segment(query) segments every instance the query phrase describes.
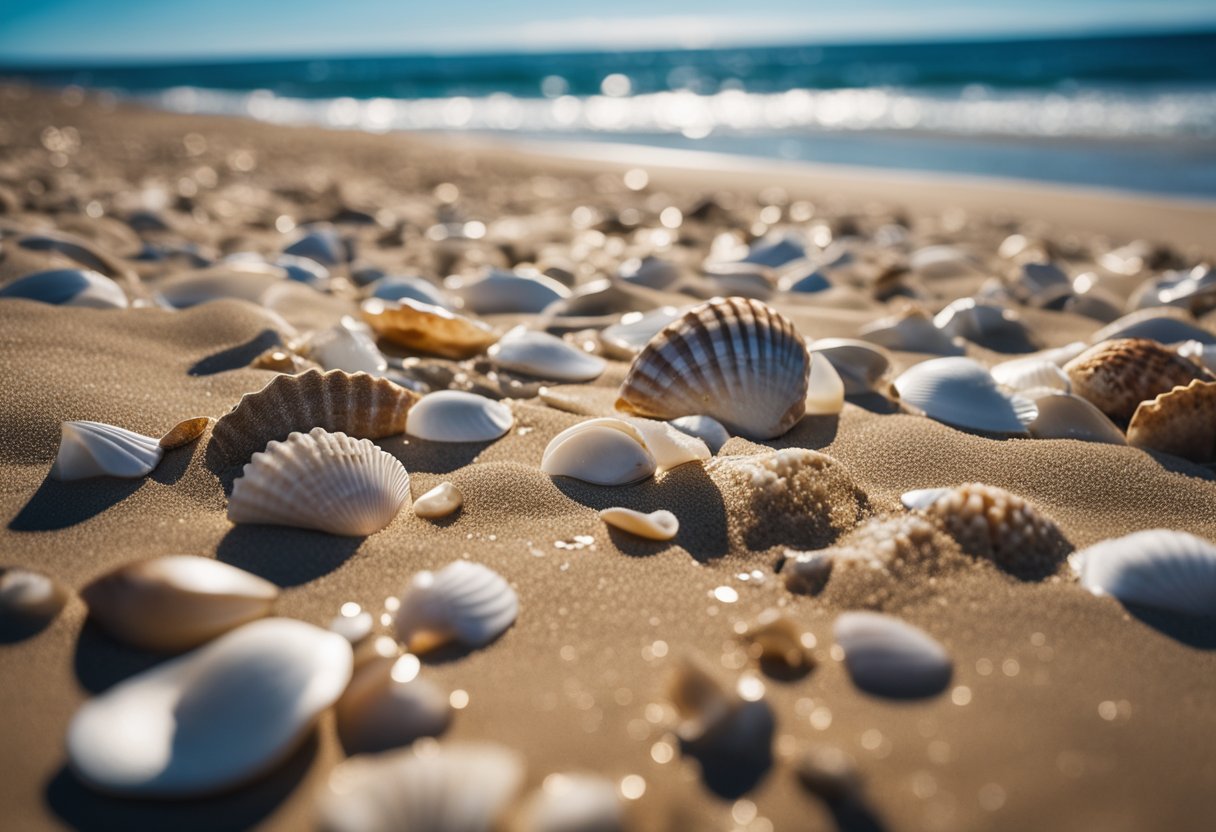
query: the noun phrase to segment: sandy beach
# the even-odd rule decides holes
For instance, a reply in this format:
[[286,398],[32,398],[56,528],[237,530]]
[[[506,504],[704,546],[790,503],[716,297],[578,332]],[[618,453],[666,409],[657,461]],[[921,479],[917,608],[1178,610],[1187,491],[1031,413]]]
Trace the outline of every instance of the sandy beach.
[[[1134,608],[1085,592],[1065,565],[1044,580],[1022,580],[966,555],[938,570],[925,565],[816,596],[792,593],[774,567],[786,548],[821,548],[875,517],[906,514],[899,499],[907,490],[982,482],[1019,495],[1056,523],[1071,550],[1144,529],[1169,528],[1216,541],[1216,486],[1211,465],[1141,448],[1062,439],[988,438],[903,410],[889,392],[849,397],[839,414],[806,416],[775,440],[732,437],[717,457],[799,447],[831,456],[860,496],[852,523],[811,540],[778,525],[759,535],[749,495],[697,461],[629,486],[603,487],[541,473],[541,458],[554,436],[589,416],[608,416],[631,362],[609,355],[605,372],[589,383],[510,382],[483,354],[459,363],[379,343],[407,379],[440,388],[443,382],[509,401],[515,426],[497,441],[442,444],[403,434],[375,440],[408,469],[413,497],[447,480],[464,495],[460,512],[436,523],[403,508],[386,529],[362,538],[228,521],[226,480],[206,464],[207,437],[167,453],[147,478],[49,479],[64,420],[96,420],[157,438],[186,417],[220,417],[276,375],[249,365],[261,352],[359,313],[361,274],[417,274],[441,286],[444,276],[532,264],[579,287],[616,274],[623,261],[653,254],[681,267],[686,282],[599,298],[549,328],[581,346],[614,315],[727,294],[698,274],[709,255],[790,229],[820,243],[852,238],[875,257],[815,294],[774,291],[764,299],[809,339],[848,337],[913,300],[932,312],[1014,272],[1018,260],[996,253],[1014,233],[1047,250],[1069,276],[1094,271],[1130,291],[1165,270],[1213,262],[1214,205],[1057,188],[696,158],[568,148],[564,156],[468,139],[279,127],[235,119],[164,114],[87,95],[0,87],[0,285],[44,269],[80,267],[79,256],[16,244],[21,235],[50,230],[87,242],[134,304],[128,309],[88,309],[0,297],[0,566],[40,570],[74,591],[121,564],[175,553],[217,558],[280,586],[276,614],[326,627],[347,601],[379,615],[415,573],[467,557],[502,574],[519,595],[519,619],[491,645],[423,658],[421,675],[445,690],[468,693],[442,740],[496,741],[525,756],[527,790],[557,771],[645,781],[624,805],[629,830],[1201,830],[1211,827],[1216,785],[1216,623]],[[72,716],[86,699],[166,659],[102,633],[76,594],[44,629],[0,642],[0,801],[6,830],[310,829],[330,770],[345,757],[328,711],[300,749],[267,776],[213,799],[147,801],[97,794],[68,770],[63,739]],[[754,673],[776,720],[770,760],[721,780],[676,746],[663,690],[684,656],[699,658],[726,682]],[[939,640],[954,666],[942,693],[904,702],[857,689],[833,645],[833,623],[844,610],[869,608],[898,616]],[[154,301],[183,274],[241,250],[276,255],[310,222],[332,222],[354,250],[322,290],[288,280],[258,302],[228,297],[173,310]],[[746,653],[738,632],[768,608],[780,608],[815,635],[815,669],[794,679],[766,675]],[[1028,344],[966,342],[966,355],[986,365],[1091,338],[1105,322],[1067,311],[1017,306]],[[821,745],[852,755],[863,784],[858,800],[832,805],[805,790],[794,773],[800,754]],[[671,542],[646,541],[605,525],[596,512],[613,506],[674,512],[681,528]],[[933,244],[965,250],[977,267],[940,274],[905,267],[911,253]],[[1101,256],[1136,240],[1149,241],[1155,262],[1137,273],[1102,272]],[[932,355],[894,349],[887,381]],[[477,316],[500,331],[538,317],[511,311]],[[1210,306],[1192,325],[1216,333]]]

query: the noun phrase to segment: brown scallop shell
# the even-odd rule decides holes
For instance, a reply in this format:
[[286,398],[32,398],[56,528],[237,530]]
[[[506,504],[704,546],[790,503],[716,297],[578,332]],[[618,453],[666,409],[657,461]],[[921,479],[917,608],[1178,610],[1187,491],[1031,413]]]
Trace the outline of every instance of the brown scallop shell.
[[1195,379],[1185,386],[1179,386],[1139,405],[1131,419],[1127,432],[1129,443],[1135,446],[1165,452],[1197,462],[1210,462],[1216,459],[1216,383]]
[[467,358],[481,353],[498,340],[498,333],[482,323],[439,307],[406,299],[395,302],[372,298],[363,302],[361,309],[363,320],[382,338],[405,348],[456,359]]
[[1116,339],[1095,345],[1067,363],[1064,368],[1073,386],[1073,392],[1091,402],[1117,423],[1126,424],[1142,401],[1149,400],[1178,386],[1188,385],[1193,379],[1210,379],[1210,374],[1200,366],[1156,342],[1145,339]]

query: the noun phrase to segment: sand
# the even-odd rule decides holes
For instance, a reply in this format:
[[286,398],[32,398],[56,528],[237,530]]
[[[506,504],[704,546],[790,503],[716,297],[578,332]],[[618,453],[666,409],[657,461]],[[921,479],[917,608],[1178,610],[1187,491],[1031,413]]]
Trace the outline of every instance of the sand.
[[[187,416],[217,416],[274,376],[244,365],[286,329],[281,318],[244,301],[222,300],[179,312],[150,308],[94,311],[3,299],[0,306],[0,564],[39,568],[74,589],[122,562],[173,553],[213,556],[282,585],[279,613],[324,626],[348,600],[378,612],[414,573],[466,555],[506,575],[522,599],[519,621],[494,645],[425,663],[423,675],[470,698],[446,736],[502,742],[526,755],[531,785],[556,771],[643,776],[647,791],[628,807],[636,830],[766,829],[1015,830],[1038,829],[1205,830],[1215,809],[1216,626],[1127,609],[1091,596],[1065,577],[1023,583],[984,563],[898,588],[882,605],[939,638],[954,660],[954,680],[942,695],[906,703],[858,692],[829,650],[839,602],[790,594],[771,569],[780,546],[757,552],[731,542],[730,528],[749,508],[694,464],[633,487],[606,489],[546,477],[537,468],[547,440],[581,418],[531,397],[513,402],[518,427],[495,443],[446,446],[402,436],[378,442],[407,466],[417,496],[446,478],[462,490],[465,508],[452,520],[432,524],[404,510],[388,528],[363,540],[227,522],[223,483],[204,465],[204,441],[171,452],[146,480],[49,481],[61,420],[92,419],[156,435]],[[842,180],[758,172],[750,179],[652,168],[647,192],[627,192],[612,164],[561,161],[473,144],[454,151],[433,140],[270,127],[232,120],[172,116],[9,89],[0,91],[0,185],[13,197],[0,222],[84,233],[119,258],[135,253],[139,242],[125,222],[88,216],[93,200],[119,216],[164,190],[172,230],[148,233],[220,252],[282,244],[275,218],[328,219],[342,208],[391,215],[359,232],[366,261],[435,275],[485,261],[570,260],[571,205],[692,209],[707,191],[742,204],[779,185],[785,200],[851,206],[864,223],[875,193]],[[1208,468],[1136,449],[1065,440],[990,440],[867,401],[850,401],[838,416],[811,416],[767,446],[818,449],[842,465],[875,512],[896,511],[902,490],[979,480],[1020,494],[1053,518],[1075,548],[1142,528],[1169,527],[1216,539],[1216,485]],[[144,803],[95,795],[65,769],[63,731],[83,699],[161,659],[117,643],[86,621],[85,605],[75,597],[44,632],[0,645],[0,800],[6,829],[309,829],[315,796],[341,754],[328,714],[307,744],[270,778],[208,801]],[[773,764],[723,786],[686,757],[656,763],[651,746],[671,738],[649,717],[679,656],[698,655],[729,680],[748,667],[733,628],[775,605],[785,608],[817,635],[819,667],[800,680],[764,679],[777,726]],[[835,745],[854,756],[865,782],[863,803],[835,811],[802,789],[791,771],[790,756],[811,745]],[[869,296],[845,293],[825,303],[803,302],[782,307],[807,336],[848,335],[883,311]],[[1017,216],[1040,228],[1048,206],[990,185],[971,194],[967,208],[996,243],[1013,225],[990,215]],[[1052,220],[1051,239],[1080,242],[1109,216],[1112,245],[1132,237],[1119,223],[1130,201],[1071,192],[1077,228]],[[674,511],[682,529],[671,543],[646,542],[606,528],[595,511],[610,505]],[[1214,209],[1181,204],[1162,214],[1142,201],[1137,234],[1192,253],[1211,243],[1173,218],[1196,211],[1210,230]],[[435,219],[517,222],[519,233],[495,246],[426,240]],[[919,205],[916,189],[893,186],[895,206],[929,238],[954,239],[962,232],[941,210],[942,189]],[[280,300],[276,313],[301,330],[355,309],[353,300],[306,293]],[[1085,337],[1098,323],[1062,313],[1028,311],[1024,317],[1046,347]],[[615,361],[589,391],[564,388],[584,413],[600,412],[628,366]],[[0,243],[0,281],[61,261]],[[134,293],[147,292],[181,263],[124,260]],[[43,131],[75,127],[79,146],[66,154]],[[967,281],[924,282],[947,301]],[[182,177],[205,183],[196,196],[179,193]],[[458,186],[458,204],[444,205],[442,182]],[[735,604],[714,599],[719,585],[738,590]],[[990,364],[1001,355],[970,345],[969,353]],[[734,438],[726,453],[763,450]],[[900,353],[900,368],[924,357]],[[566,548],[580,534],[595,542]]]

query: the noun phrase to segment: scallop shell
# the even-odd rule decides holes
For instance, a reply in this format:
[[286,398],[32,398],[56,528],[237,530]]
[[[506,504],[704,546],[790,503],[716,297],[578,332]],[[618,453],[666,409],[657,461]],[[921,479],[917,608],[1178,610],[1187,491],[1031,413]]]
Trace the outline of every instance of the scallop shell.
[[381,338],[408,349],[456,359],[468,358],[483,352],[498,339],[498,335],[491,327],[443,308],[407,299],[394,302],[373,298],[364,301],[361,306],[361,316]]
[[1049,394],[1036,397],[1035,402],[1039,412],[1037,417],[1029,426],[1031,435],[1038,439],[1066,439],[1120,445],[1127,444],[1123,432],[1100,410],[1084,399],[1071,394]]
[[420,277],[408,276],[384,276],[368,286],[369,297],[377,298],[386,301],[396,301],[409,300],[450,310],[452,305],[448,297],[439,287]]
[[412,436],[434,442],[489,442],[504,436],[514,424],[514,415],[507,405],[474,393],[452,390],[445,390],[427,394],[410,410],[405,430]]
[[234,408],[216,422],[207,449],[208,461],[221,469],[242,464],[273,440],[284,440],[290,433],[308,431],[317,427],[359,438],[375,439],[402,433],[405,427],[407,412],[419,398],[416,394],[389,381],[363,373],[351,374],[339,369],[325,373],[312,370],[296,376],[279,375],[258,392],[246,394]]
[[867,611],[845,612],[837,618],[834,627],[835,640],[844,652],[845,665],[853,682],[858,688],[876,695],[894,698],[919,698],[935,695],[946,688],[952,676],[952,662],[944,647],[927,633],[895,617]]
[[431,489],[414,501],[413,508],[417,516],[429,519],[436,519],[448,516],[459,509],[462,505],[463,499],[461,492],[450,482],[443,482]]
[[607,524],[643,538],[661,541],[672,540],[679,531],[679,520],[670,511],[658,510],[649,514],[621,507],[612,507],[600,511],[599,516]]
[[670,420],[669,424],[676,429],[686,434],[697,438],[703,441],[712,453],[717,453],[730,438],[730,434],[721,423],[709,416],[701,415],[693,415]]
[[39,572],[20,568],[0,567],[0,626],[13,625],[19,628],[38,627],[55,618],[68,600],[68,591],[53,579]]
[[895,379],[894,386],[902,400],[931,418],[957,428],[977,430],[995,434],[1027,435],[1026,425],[1036,417],[1037,410],[1033,402],[1018,395],[1006,395],[1000,391],[990,373],[975,361],[960,357],[949,357],[929,360],[913,366]]
[[271,769],[301,743],[321,713],[336,701],[350,680],[352,660],[351,646],[339,636],[300,621],[279,618],[254,621],[197,650],[158,665],[120,683],[85,703],[72,719],[67,736],[68,760],[75,774],[92,787],[113,794],[156,797],[191,797],[218,792],[248,781]]
[[329,783],[320,803],[320,829],[324,832],[403,832],[410,829],[431,832],[492,832],[523,785],[525,765],[520,754],[497,745],[465,743],[441,743],[352,758],[339,764],[330,774]]
[[1119,339],[1098,344],[1070,361],[1064,368],[1072,383],[1074,392],[1089,401],[1117,423],[1127,423],[1142,401],[1149,400],[1178,386],[1185,386],[1195,379],[1202,379],[1209,375],[1204,369],[1157,343],[1146,339]]
[[607,366],[605,361],[572,346],[563,340],[547,333],[531,330],[520,326],[511,330],[488,350],[488,356],[498,367],[544,379],[565,382],[584,382],[593,380],[603,373]]
[[1038,391],[1057,391],[1065,393],[1070,392],[1071,384],[1069,378],[1059,366],[1052,361],[1034,358],[1036,359],[1016,359],[998,364],[993,367],[991,373],[995,381],[1010,391],[1026,394]]
[[316,428],[307,434],[293,433],[284,441],[271,441],[265,451],[255,454],[234,483],[228,506],[228,518],[233,522],[292,526],[323,531],[339,535],[366,536],[387,527],[410,496],[408,472],[397,459],[369,441]]
[[597,485],[624,485],[645,479],[655,473],[657,464],[638,428],[622,419],[603,418],[581,422],[561,432],[547,446],[542,457],[541,471],[551,476],[566,476]]
[[600,776],[583,774],[553,774],[546,777],[540,789],[532,794],[522,809],[520,822],[515,828],[520,832],[626,832],[625,815],[615,782]]
[[923,310],[912,308],[897,314],[876,320],[862,327],[858,333],[860,338],[888,349],[948,356],[961,356],[965,352],[962,344],[938,328]]
[[570,297],[571,291],[559,282],[540,274],[508,272],[495,269],[488,269],[472,280],[459,276],[450,276],[445,281],[445,288],[462,300],[464,309],[477,315],[502,314],[539,313],[552,302]]
[[501,575],[480,564],[459,560],[436,572],[426,571],[417,573],[401,597],[395,624],[397,636],[412,652],[427,652],[454,641],[469,647],[482,647],[495,640],[513,624],[518,614],[519,602],[515,592]]
[[129,307],[129,302],[121,287],[112,279],[93,270],[68,268],[44,271],[29,275],[9,283],[0,289],[0,298],[23,298],[56,305],[105,309]]
[[810,359],[802,339],[788,320],[758,301],[730,298],[701,304],[659,333],[635,359],[620,390],[617,408],[643,416],[664,419],[700,414],[712,416],[733,432],[762,440],[786,433],[805,413]]
[[51,478],[62,481],[71,481],[100,476],[136,478],[149,474],[161,460],[164,450],[156,439],[111,425],[88,421],[68,421],[61,424],[62,437],[58,453],[49,473]]
[[935,326],[947,335],[981,343],[991,338],[1005,336],[1026,337],[1026,328],[1012,311],[993,304],[978,302],[971,298],[961,298],[949,304],[934,317],[933,322]]
[[196,440],[205,432],[211,421],[209,417],[195,417],[178,423],[157,442],[164,451],[177,449]]
[[811,355],[823,355],[834,367],[843,382],[845,395],[858,395],[876,391],[891,367],[891,358],[885,349],[864,340],[841,338],[825,338],[810,342],[809,349]]
[[722,755],[739,758],[761,758],[769,752],[774,725],[773,714],[763,699],[764,685],[756,676],[741,676],[733,691],[721,684],[702,662],[686,658],[677,667],[669,678],[666,689],[667,698],[675,709],[678,720],[674,730],[684,746],[695,753]]
[[1205,463],[1216,460],[1216,383],[1195,380],[1185,387],[1176,387],[1152,400],[1140,403],[1130,421],[1127,433],[1128,443],[1135,446],[1165,452],[1197,462]]
[[605,353],[611,357],[631,361],[655,336],[687,311],[671,306],[663,306],[646,312],[629,312],[622,315],[620,321],[607,327],[599,333],[599,338]]
[[1203,344],[1216,344],[1216,335],[1196,324],[1192,316],[1181,310],[1170,308],[1151,308],[1130,313],[1114,321],[1091,336],[1090,341],[1094,344],[1117,339],[1137,338],[1153,340],[1163,344],[1168,344],[1191,340],[1198,341]]
[[1216,544],[1187,533],[1162,529],[1153,529],[1103,541],[1076,553],[1070,560],[1083,586],[1096,595],[1109,595],[1124,603],[1193,616],[1216,616]]
[[762,612],[754,623],[749,626],[742,636],[748,646],[748,654],[763,666],[780,669],[785,672],[806,672],[815,667],[817,663],[811,651],[816,643],[816,638],[792,617],[775,609],[771,608]]
[[382,375],[387,369],[387,361],[376,345],[368,327],[346,315],[338,325],[312,334],[307,342],[308,354],[326,370],[343,370],[351,373],[364,372],[374,375]]
[[1067,551],[1067,542],[1054,522],[1022,498],[1003,489],[978,483],[968,483],[959,486],[936,500],[925,509],[926,516],[938,522],[958,543],[966,554],[991,560],[1001,568],[1016,575],[1037,578],[1054,573]]
[[442,734],[451,723],[452,711],[448,694],[431,681],[417,677],[419,663],[417,657],[407,654],[400,657],[376,657],[358,666],[345,692],[335,706],[337,730],[344,749],[349,754],[379,752],[407,745],[422,737],[433,737]]

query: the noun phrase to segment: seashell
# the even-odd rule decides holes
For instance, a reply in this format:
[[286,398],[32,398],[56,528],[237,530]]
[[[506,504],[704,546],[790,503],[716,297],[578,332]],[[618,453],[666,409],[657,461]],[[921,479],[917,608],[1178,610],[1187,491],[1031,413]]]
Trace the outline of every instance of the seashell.
[[717,453],[720,449],[730,438],[730,434],[721,423],[709,416],[701,415],[679,417],[668,422],[672,427],[691,436],[701,439],[712,453]]
[[949,278],[974,275],[981,272],[980,265],[965,251],[948,245],[931,245],[913,251],[909,257],[909,265],[912,270],[927,278]]
[[393,302],[373,298],[364,301],[361,306],[362,318],[380,337],[405,348],[456,359],[468,358],[484,351],[497,340],[497,333],[487,325],[455,313],[444,308],[406,299]]
[[1127,423],[1141,402],[1209,375],[1204,369],[1157,343],[1146,339],[1120,339],[1096,344],[1063,367],[1070,379],[1075,393],[1089,401],[1117,423]]
[[325,225],[307,227],[296,240],[282,250],[284,254],[307,258],[326,266],[337,266],[349,260],[346,246],[336,228]]
[[326,370],[343,370],[350,373],[364,372],[374,375],[382,375],[387,369],[387,361],[378,348],[368,327],[346,315],[337,326],[311,334],[307,342],[308,354]]
[[0,567],[0,629],[7,625],[23,629],[30,627],[40,627],[56,617],[68,600],[68,591],[55,580],[39,572],[20,568]]
[[904,492],[901,496],[901,503],[908,509],[913,511],[926,509],[943,496],[951,492],[950,488],[924,488]]
[[339,615],[332,619],[329,625],[329,630],[340,635],[353,645],[360,643],[371,634],[374,624],[374,620],[370,612],[362,609],[359,605],[351,602],[342,605]]
[[751,263],[770,268],[778,268],[791,262],[805,258],[807,253],[804,244],[799,240],[788,234],[772,234],[751,244],[741,262]]
[[443,482],[433,488],[414,501],[413,507],[416,515],[428,519],[438,519],[452,514],[462,506],[463,498],[461,493],[451,482]]
[[343,747],[348,754],[380,752],[407,745],[422,737],[433,737],[442,734],[451,723],[452,711],[448,695],[431,681],[418,677],[419,660],[410,653],[399,657],[376,657],[357,667],[347,688],[335,706],[336,725]]
[[626,832],[625,817],[616,786],[612,781],[600,776],[583,774],[553,774],[546,777],[540,789],[529,798],[521,811],[521,820],[517,827],[520,832]]
[[1037,396],[1035,402],[1039,412],[1037,418],[1028,425],[1032,437],[1039,439],[1066,439],[1120,445],[1127,444],[1124,434],[1107,416],[1086,400],[1074,395],[1059,393]]
[[975,361],[960,357],[948,357],[929,360],[913,366],[894,381],[894,386],[902,400],[931,418],[957,428],[977,430],[995,434],[1027,435],[1026,425],[1038,415],[1033,401],[1017,395],[1006,395],[1000,391],[990,373]]
[[522,325],[511,330],[487,351],[489,357],[498,367],[544,379],[565,382],[582,382],[594,380],[603,373],[607,365],[603,360],[574,347],[563,340],[547,333],[529,330]]
[[319,427],[308,433],[293,433],[284,441],[272,441],[244,467],[242,475],[235,480],[228,506],[228,519],[233,522],[291,526],[328,532],[335,535],[367,536],[386,527],[409,498],[409,475],[399,461],[367,439],[354,439],[341,432],[331,433]]
[[391,302],[409,300],[446,309],[451,309],[451,301],[439,287],[420,277],[408,276],[384,276],[369,285],[369,297]]
[[153,797],[191,797],[218,792],[255,778],[279,763],[302,741],[320,714],[339,698],[351,676],[352,654],[349,644],[339,636],[300,621],[272,617],[247,624],[194,651],[151,668],[116,685],[82,705],[73,718],[67,734],[68,759],[73,771],[88,785],[112,794]]
[[932,320],[921,310],[912,308],[898,314],[878,319],[862,327],[859,331],[860,338],[888,349],[951,356],[961,356],[965,352],[962,344],[935,326]]
[[978,302],[971,298],[961,298],[944,307],[933,319],[933,324],[948,336],[963,338],[970,341],[982,343],[994,338],[1009,337],[1025,339],[1027,334],[1026,328],[1012,311],[993,304]]
[[680,278],[680,268],[675,264],[656,257],[648,256],[639,260],[627,261],[622,265],[618,275],[620,279],[626,282],[658,290],[665,289]]
[[772,270],[764,266],[742,262],[707,262],[703,268],[706,283],[701,285],[691,284],[684,290],[702,297],[730,296],[764,301],[771,297],[775,288]]
[[129,302],[121,287],[112,279],[98,272],[87,269],[66,268],[38,272],[11,282],[0,288],[0,298],[23,298],[56,305],[96,308],[128,308]]
[[1094,319],[1105,324],[1113,322],[1121,316],[1123,305],[1121,299],[1089,281],[1081,284],[1086,287],[1084,291],[1076,291],[1064,300],[1062,311]]
[[61,441],[58,453],[49,473],[50,478],[62,481],[72,481],[100,476],[135,478],[146,476],[153,470],[162,458],[164,451],[158,440],[114,426],[90,421],[68,421],[61,424]]
[[687,463],[708,460],[712,455],[704,442],[673,427],[670,423],[634,417],[629,417],[623,420],[638,431],[646,448],[654,458],[657,474]]
[[748,626],[742,637],[747,642],[749,655],[763,666],[780,669],[785,672],[806,672],[814,668],[817,663],[811,651],[817,643],[815,637],[793,618],[771,607],[761,613],[754,624]]
[[303,357],[290,350],[279,347],[270,347],[251,361],[249,366],[254,369],[260,369],[293,375],[303,373],[313,369],[320,370],[320,366],[316,363]]
[[275,585],[257,576],[212,558],[179,555],[163,557],[127,564],[93,581],[80,592],[92,618],[116,639],[140,648],[163,651],[181,651],[200,645],[244,624],[269,614],[280,592]]
[[1157,450],[1197,462],[1205,463],[1216,460],[1216,381],[1207,382],[1196,379],[1184,387],[1180,386],[1159,395],[1155,399],[1141,402],[1130,420],[1127,433],[1127,443],[1137,447]]
[[525,763],[520,755],[499,745],[466,743],[442,743],[422,749],[407,748],[370,756],[358,756],[340,763],[330,774],[328,786],[320,801],[320,829],[324,832],[402,832],[406,830],[425,830],[429,832],[492,832],[523,785]]
[[222,468],[244,463],[254,452],[263,450],[271,440],[285,440],[292,432],[305,432],[317,427],[359,438],[375,439],[403,433],[408,410],[419,399],[418,395],[389,381],[363,373],[350,374],[339,369],[325,373],[311,370],[296,376],[281,375],[273,379],[260,391],[244,395],[234,408],[216,422],[207,448],[208,460]]
[[1005,571],[1024,577],[1040,577],[1054,573],[1067,547],[1067,542],[1054,522],[1022,498],[1000,488],[977,483],[968,483],[959,486],[936,500],[924,509],[926,516],[938,522],[958,543],[966,554],[990,560]]
[[1163,529],[1152,529],[1101,542],[1075,553],[1070,561],[1083,586],[1095,595],[1108,595],[1125,604],[1154,608],[1168,612],[1200,617],[1216,616],[1216,544],[1187,533]]
[[845,393],[844,382],[827,357],[821,354],[812,354],[811,359],[811,367],[807,384],[807,391],[805,411],[808,415],[830,415],[839,413],[843,409]]
[[645,479],[655,473],[657,464],[638,428],[622,419],[603,418],[581,422],[561,432],[547,446],[542,457],[541,471],[551,476],[566,476],[596,485],[625,485]]
[[1210,344],[1206,345],[1199,342],[1187,340],[1178,345],[1175,350],[1180,356],[1187,358],[1211,372],[1216,373],[1216,345]]
[[485,442],[495,440],[505,435],[514,423],[514,415],[507,405],[474,393],[454,390],[445,390],[426,394],[410,411],[405,430],[412,436],[435,442]]
[[833,284],[829,277],[824,274],[819,267],[809,261],[802,268],[792,267],[778,279],[778,288],[785,292],[795,294],[810,294],[828,290],[832,288]]
[[790,591],[810,595],[817,595],[825,588],[831,576],[836,560],[834,551],[816,551],[800,552],[788,548],[784,554],[784,573],[786,586]]
[[1025,394],[1030,391],[1047,390],[1068,393],[1071,387],[1070,379],[1059,366],[1052,361],[1035,358],[1029,359],[1023,358],[999,363],[992,368],[991,373],[996,382],[1011,391]]
[[862,780],[853,758],[837,747],[815,744],[807,749],[794,764],[795,773],[802,786],[831,805],[856,800],[861,791]]
[[1127,275],[1137,275],[1148,265],[1154,254],[1154,250],[1151,244],[1143,240],[1137,240],[1103,254],[1099,257],[1099,264],[1107,270],[1116,274]]
[[165,451],[177,449],[196,440],[205,432],[211,421],[209,417],[195,417],[178,423],[158,441],[159,446]]
[[733,432],[762,440],[782,435],[796,423],[805,411],[810,359],[803,341],[789,321],[758,301],[730,297],[699,305],[662,331],[636,357],[620,390],[616,408],[642,416],[663,419],[700,414],[712,416]]
[[673,321],[681,317],[685,311],[672,306],[664,306],[645,312],[629,312],[622,315],[620,321],[607,327],[599,333],[599,339],[604,351],[609,357],[630,360],[639,352],[660,332]]
[[417,573],[401,597],[395,624],[398,639],[414,653],[427,652],[454,641],[471,648],[482,647],[495,640],[513,624],[517,616],[519,605],[518,596],[502,576],[485,566],[460,559],[436,572],[424,571]]
[[1133,312],[1118,319],[1094,333],[1090,338],[1091,344],[1099,344],[1104,341],[1131,338],[1151,339],[1165,345],[1184,341],[1193,340],[1206,345],[1216,344],[1216,335],[1195,323],[1189,314],[1179,309],[1167,308],[1152,308]]
[[854,684],[868,693],[893,698],[920,698],[934,695],[945,689],[952,676],[952,661],[942,645],[928,634],[896,617],[868,611],[843,612],[834,623],[835,640],[844,652],[845,665]]
[[678,532],[679,522],[675,515],[665,510],[657,510],[649,514],[621,507],[612,507],[600,511],[599,516],[607,524],[643,538],[660,541],[672,540]]
[[1013,282],[1018,295],[1034,305],[1039,306],[1044,304],[1036,302],[1059,288],[1071,289],[1071,283],[1066,273],[1057,264],[1047,261],[1026,261],[1019,264]]
[[490,268],[472,280],[456,275],[445,278],[445,288],[462,300],[464,309],[476,315],[499,314],[539,313],[555,301],[570,297],[571,292],[567,287],[553,279],[537,273],[509,272]]
[[252,271],[261,270],[272,273],[272,269],[279,269],[287,279],[310,285],[318,285],[330,279],[330,272],[325,266],[311,258],[287,254],[280,255],[271,261],[254,252],[236,252],[225,257],[219,262],[242,269],[247,268]]
[[156,297],[162,304],[172,308],[182,309],[223,298],[234,298],[261,305],[268,291],[286,279],[286,271],[267,264],[241,262],[215,266],[196,271],[179,274],[161,281],[156,286]]
[[673,704],[678,720],[674,730],[684,746],[695,753],[748,758],[761,757],[769,752],[774,724],[772,712],[764,701],[764,685],[758,677],[747,675],[740,677],[734,690],[727,689],[701,663],[686,657],[668,679],[666,697]]
[[863,340],[840,338],[826,338],[812,341],[808,348],[812,356],[819,354],[828,359],[843,382],[845,395],[860,395],[876,391],[891,367],[891,358],[885,349]]

